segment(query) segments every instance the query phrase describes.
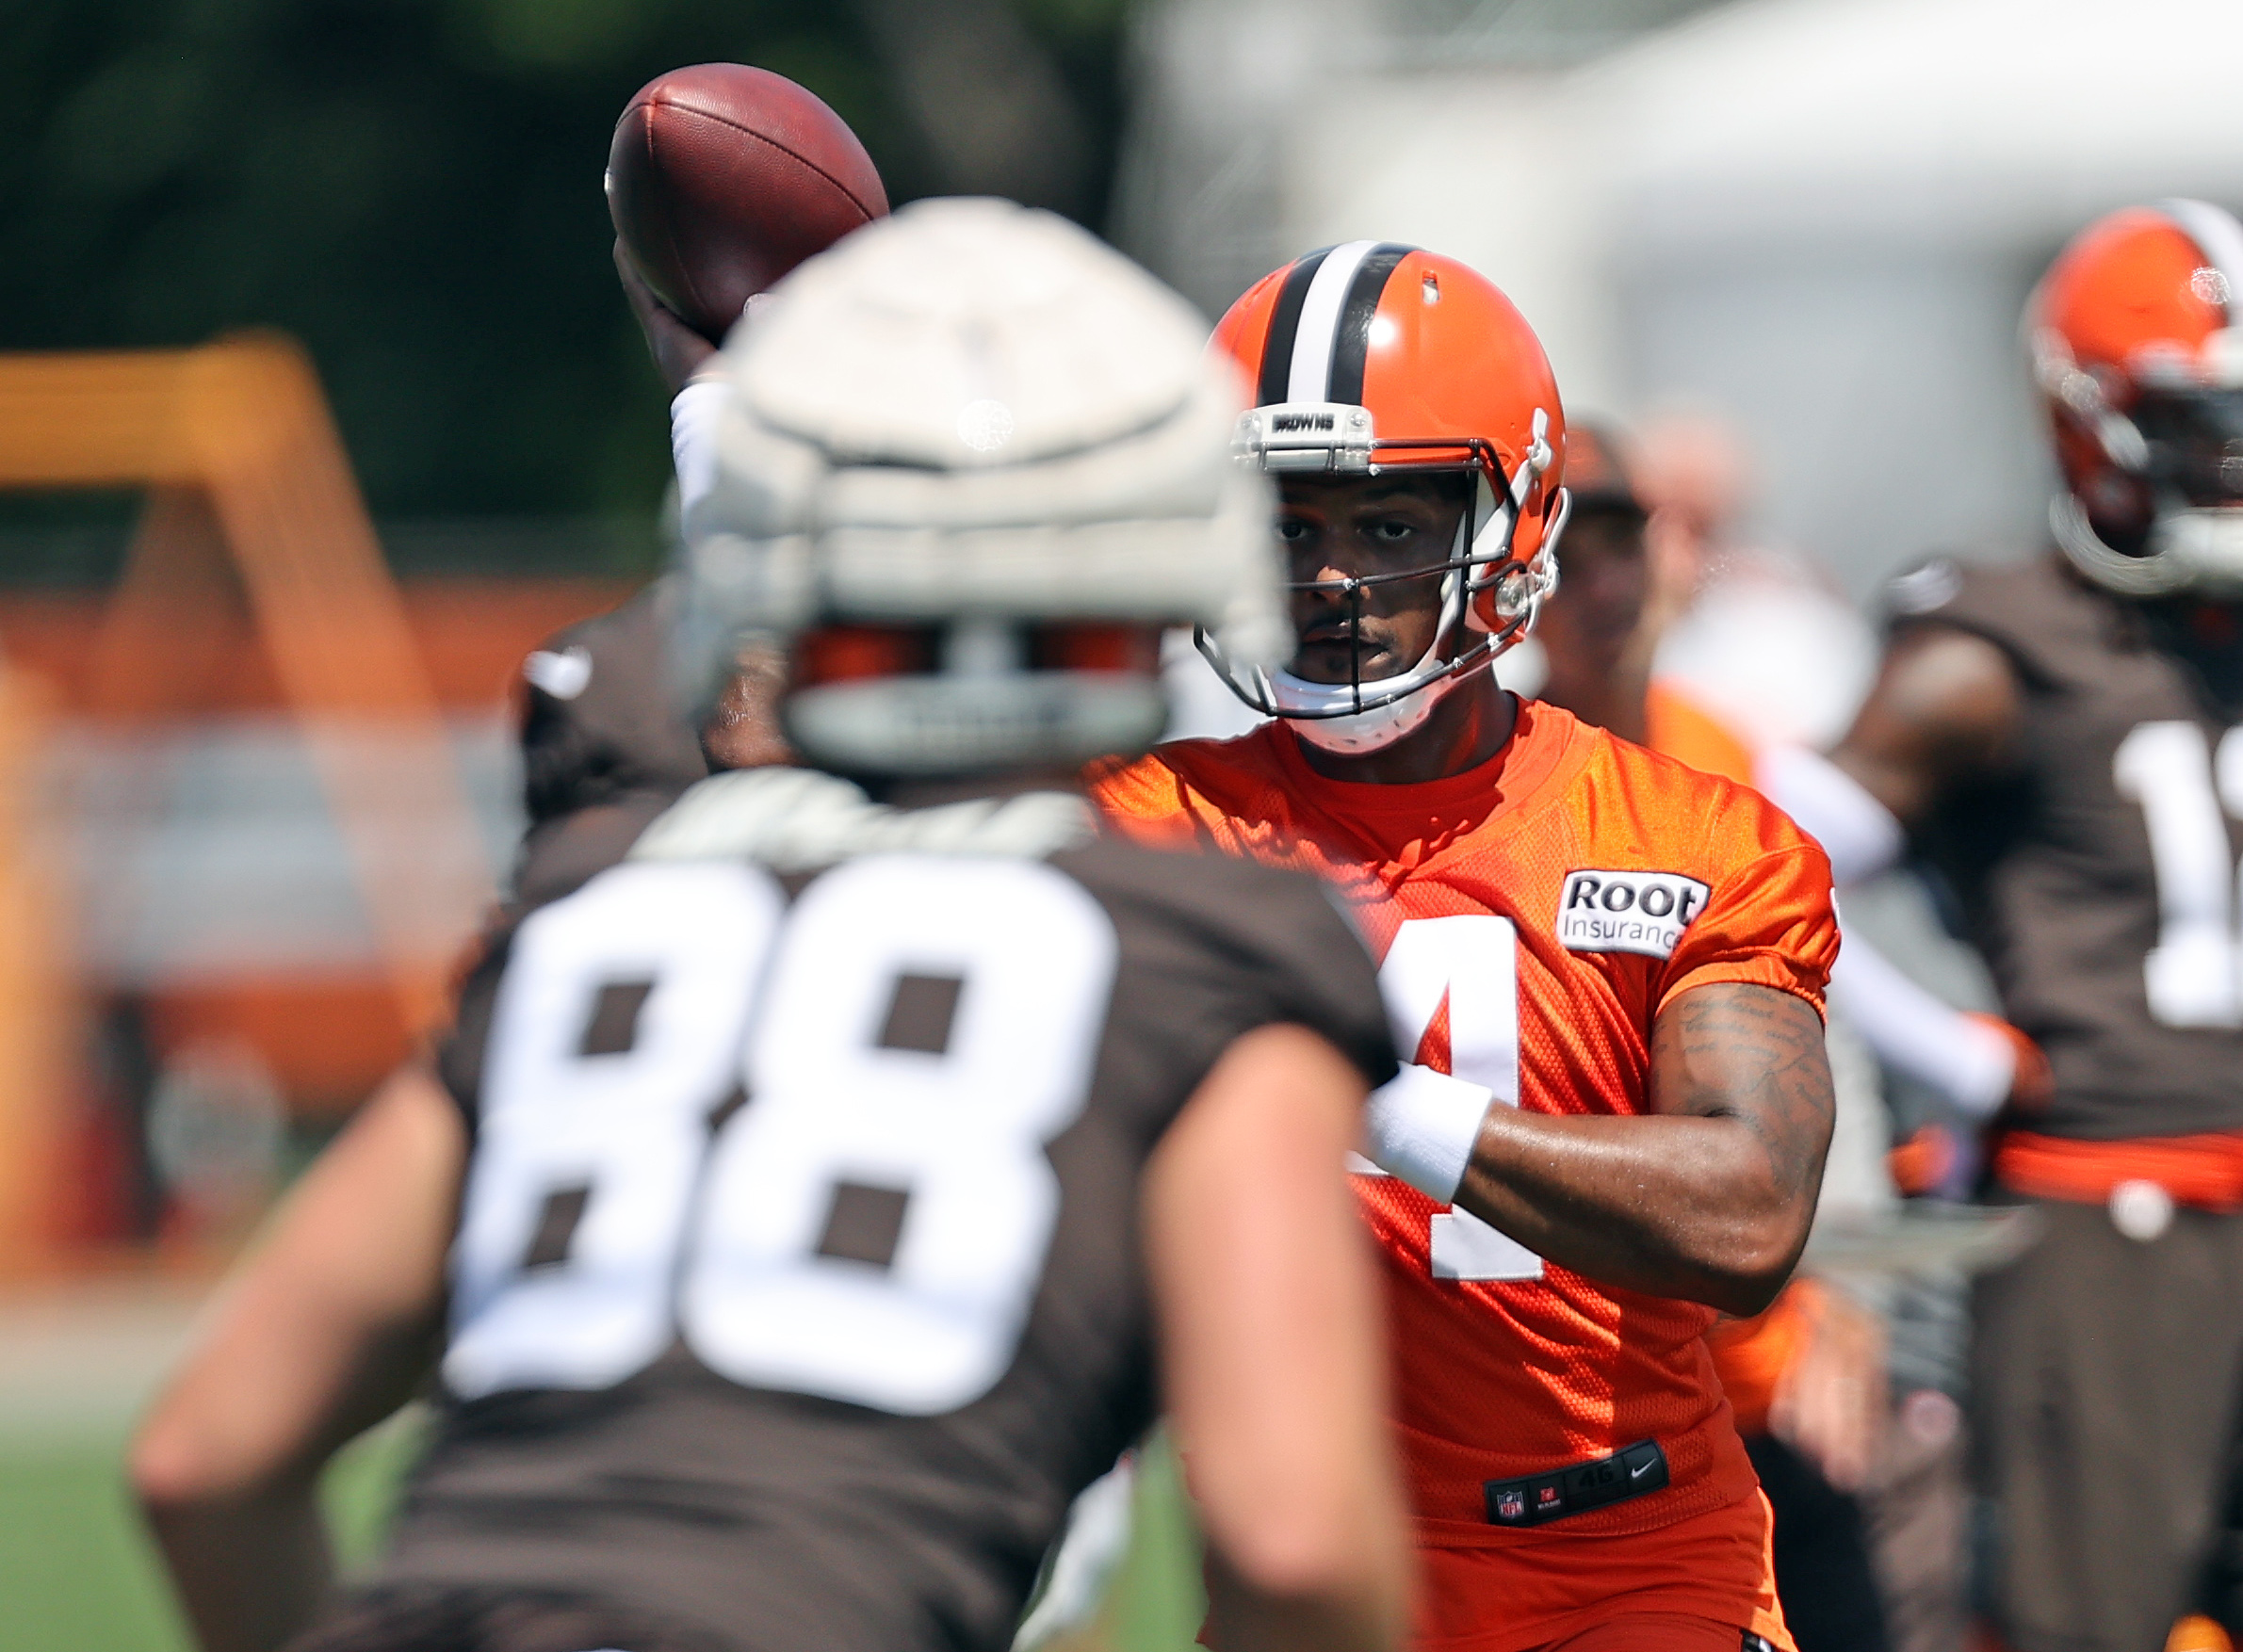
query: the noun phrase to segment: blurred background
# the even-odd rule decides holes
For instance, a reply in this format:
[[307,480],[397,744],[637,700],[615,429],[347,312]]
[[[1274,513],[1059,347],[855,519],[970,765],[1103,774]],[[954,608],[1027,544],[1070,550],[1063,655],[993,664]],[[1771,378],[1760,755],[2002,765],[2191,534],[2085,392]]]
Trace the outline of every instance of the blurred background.
[[[669,461],[664,393],[615,283],[600,182],[610,129],[631,92],[660,70],[705,59],[748,60],[801,80],[855,127],[900,202],[927,193],[992,192],[1056,208],[1111,236],[1212,314],[1292,253],[1357,235],[1418,242],[1474,262],[1514,296],[1547,343],[1569,404],[1697,444],[1729,550],[1782,572],[1782,603],[1738,589],[1669,629],[1662,663],[1760,734],[1828,744],[1867,685],[1877,589],[1927,552],[2016,557],[2038,544],[2050,478],[2015,337],[2024,292],[2067,234],[2109,205],[2175,193],[2243,204],[2243,8],[2207,0],[0,0],[0,1647],[160,1648],[181,1642],[115,1482],[117,1443],[211,1280],[275,1193],[432,1019],[459,948],[501,884],[521,825],[511,727],[522,658],[560,626],[614,605],[658,567]],[[1132,1558],[1110,1628],[1132,1646],[1189,1639],[1183,1533],[1159,1522]],[[1889,948],[1949,997],[1981,1003],[1985,985],[1905,886],[1862,904]],[[362,1550],[409,1433],[370,1440],[337,1472],[337,1509]]]

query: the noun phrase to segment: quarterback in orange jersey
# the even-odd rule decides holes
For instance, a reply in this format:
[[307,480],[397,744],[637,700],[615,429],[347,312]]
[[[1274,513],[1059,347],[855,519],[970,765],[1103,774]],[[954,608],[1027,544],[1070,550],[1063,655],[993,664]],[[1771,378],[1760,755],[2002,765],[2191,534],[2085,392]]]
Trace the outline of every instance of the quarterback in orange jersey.
[[1501,292],[1460,263],[1405,247],[1357,242],[1303,257],[1249,290],[1217,330],[1257,391],[1240,446],[1279,481],[1298,651],[1282,671],[1245,671],[1209,652],[1243,698],[1277,720],[1234,741],[1182,741],[1094,771],[1094,791],[1119,834],[1317,869],[1351,901],[1382,963],[1381,982],[1409,1065],[1375,1097],[1356,1186],[1388,1272],[1399,1415],[1423,1562],[1419,1645],[1446,1652],[1789,1646],[1767,1561],[1768,1516],[1701,1339],[1716,1310],[1753,1314],[1780,1289],[1804,1242],[1831,1124],[1820,1001],[1837,942],[1823,853],[1763,799],[1500,689],[1487,667],[1528,630],[1555,579],[1555,544],[1566,515],[1563,412],[1538,341]]

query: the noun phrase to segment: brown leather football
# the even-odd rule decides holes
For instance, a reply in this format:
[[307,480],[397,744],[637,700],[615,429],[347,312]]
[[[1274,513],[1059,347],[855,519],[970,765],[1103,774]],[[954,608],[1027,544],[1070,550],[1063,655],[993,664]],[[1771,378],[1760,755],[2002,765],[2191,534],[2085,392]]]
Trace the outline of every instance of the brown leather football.
[[614,130],[606,179],[610,216],[627,253],[657,298],[704,335],[720,343],[751,297],[769,288],[801,263],[888,209],[884,186],[869,155],[846,123],[818,97],[782,75],[743,64],[711,63],[678,69],[654,79],[632,98]]

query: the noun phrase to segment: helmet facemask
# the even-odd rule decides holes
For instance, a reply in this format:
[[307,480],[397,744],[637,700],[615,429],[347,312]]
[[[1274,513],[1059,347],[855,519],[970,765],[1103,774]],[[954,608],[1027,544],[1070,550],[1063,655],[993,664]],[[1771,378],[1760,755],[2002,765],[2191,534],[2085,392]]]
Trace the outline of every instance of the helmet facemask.
[[[1279,405],[1256,409],[1240,421],[1239,459],[1272,475],[1463,476],[1471,480],[1448,554],[1441,561],[1403,569],[1288,584],[1288,595],[1313,593],[1339,598],[1348,634],[1349,679],[1336,684],[1312,680],[1287,668],[1242,668],[1202,631],[1199,647],[1238,697],[1255,710],[1289,721],[1303,739],[1329,751],[1350,755],[1382,749],[1419,728],[1451,689],[1489,667],[1498,656],[1530,632],[1543,602],[1557,587],[1556,547],[1570,503],[1562,490],[1555,492],[1549,520],[1528,559],[1515,555],[1521,519],[1538,479],[1553,463],[1546,414],[1536,412],[1529,452],[1509,477],[1494,446],[1480,438],[1372,441],[1371,413],[1362,408],[1308,409]],[[1422,657],[1399,672],[1368,680],[1357,674],[1366,650],[1359,629],[1367,608],[1366,593],[1383,586],[1438,578],[1439,608],[1433,639]],[[1315,446],[1301,437],[1337,430]],[[1441,456],[1412,462],[1412,451]]]
[[2186,591],[2222,599],[2243,595],[2243,387],[2147,383],[2123,413],[2112,407],[2092,377],[2074,369],[2065,378],[2070,396],[2056,401],[2058,418],[2074,447],[2089,447],[2095,461],[2082,491],[2068,487],[2052,503],[2051,525],[2060,547],[2089,578],[2124,595],[2149,598]]
[[805,630],[793,645],[793,680],[781,710],[789,737],[840,772],[870,780],[970,774],[995,769],[1072,769],[1093,754],[1141,750],[1156,740],[1169,714],[1159,675],[1161,624],[1061,624],[986,614],[917,625],[822,624]]
[[2028,307],[2025,344],[2053,424],[2065,485],[2051,505],[2051,526],[2061,549],[2087,578],[2121,595],[2146,599],[2187,592],[2216,599],[2243,598],[2243,330],[2234,307],[2243,285],[2243,230],[2230,215],[2202,202],[2177,200],[2110,214],[2083,232],[2050,268]]

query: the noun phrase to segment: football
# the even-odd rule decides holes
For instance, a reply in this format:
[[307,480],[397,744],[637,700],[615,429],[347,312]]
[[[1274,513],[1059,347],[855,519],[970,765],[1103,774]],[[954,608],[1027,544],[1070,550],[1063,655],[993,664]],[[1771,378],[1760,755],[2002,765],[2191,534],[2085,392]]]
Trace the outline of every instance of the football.
[[605,187],[615,230],[642,279],[662,302],[707,338],[720,343],[751,298],[851,231],[888,211],[885,188],[872,161],[848,125],[820,98],[782,75],[744,64],[712,63],[678,69],[653,79],[631,99],[614,129]]

